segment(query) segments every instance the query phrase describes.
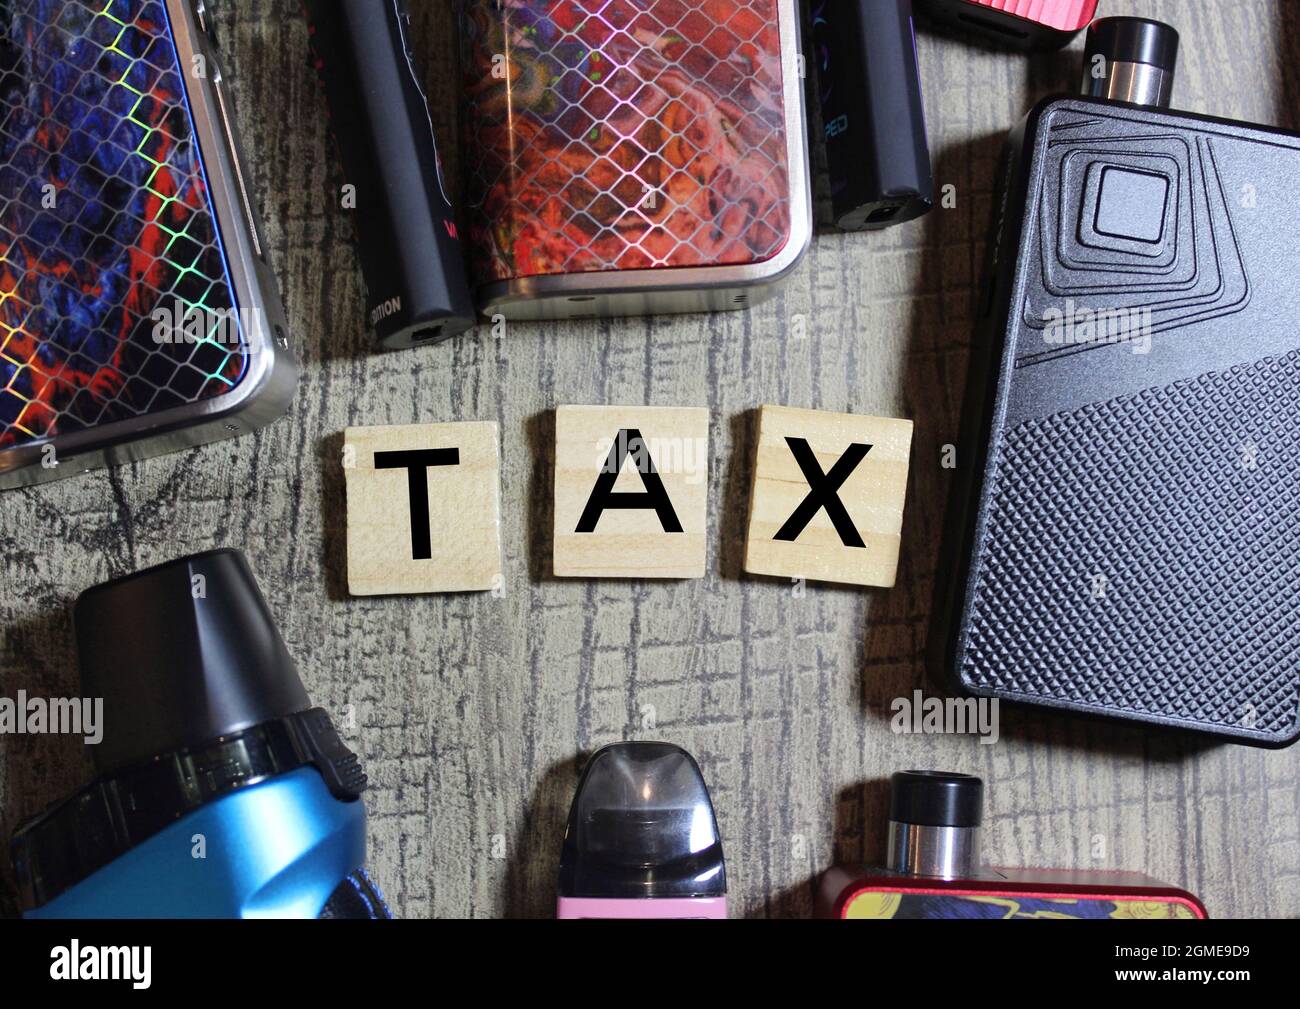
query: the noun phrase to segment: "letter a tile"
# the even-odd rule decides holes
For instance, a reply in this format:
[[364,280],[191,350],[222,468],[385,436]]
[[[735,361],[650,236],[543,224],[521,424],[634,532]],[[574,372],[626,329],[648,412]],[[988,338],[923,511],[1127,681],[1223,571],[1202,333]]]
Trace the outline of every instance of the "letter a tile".
[[670,407],[561,406],[556,409],[553,566],[555,576],[602,578],[702,578],[705,566],[709,412],[705,409]]
[[499,585],[502,574],[499,513],[499,461],[497,425],[489,421],[347,428],[344,438],[344,464],[347,500],[348,588],[352,595],[448,592],[488,590]]
[[744,568],[748,573],[863,585],[892,586],[895,580],[913,425],[911,421],[764,405],[760,410],[758,440]]

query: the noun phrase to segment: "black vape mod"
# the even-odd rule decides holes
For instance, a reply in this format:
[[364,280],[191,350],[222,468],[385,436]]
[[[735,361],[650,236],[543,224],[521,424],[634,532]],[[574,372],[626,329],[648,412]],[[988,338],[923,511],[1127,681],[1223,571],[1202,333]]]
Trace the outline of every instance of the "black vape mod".
[[1097,0],[920,0],[920,9],[932,19],[976,32],[992,40],[1015,48],[1027,50],[1049,50],[1062,48],[1096,17]]
[[1294,276],[1300,253],[1300,134],[1168,110],[1178,36],[1167,24],[1111,17],[1089,28],[1083,97],[1052,97],[1039,103],[1013,134],[981,345],[972,357],[946,555],[959,559],[960,571],[939,579],[937,659],[960,686],[975,694],[1204,732],[1256,745],[1286,746],[1300,734],[1300,486],[1294,466],[1300,437],[1300,305]]
[[892,774],[886,865],[879,867],[834,866],[820,877],[816,899],[817,916],[842,919],[1058,919],[1206,918],[1206,909],[1191,893],[1134,872],[991,868],[981,864],[979,840],[983,809],[983,782],[979,777],[953,772],[910,770]]
[[0,298],[0,487],[21,486],[253,431],[282,415],[292,397],[296,376],[284,315],[265,251],[231,121],[231,99],[199,4],[181,0],[116,0],[109,2],[29,0],[0,4]]
[[910,0],[817,0],[812,7],[814,58],[835,226],[845,230],[875,229],[910,220],[930,210],[932,203],[932,171],[926,136]]
[[383,348],[397,349],[437,341],[468,329],[475,320],[454,213],[447,191],[425,96],[409,40],[410,17],[403,0],[304,0],[316,67],[324,88],[333,131],[346,175],[343,205],[351,209],[367,291],[367,318]]

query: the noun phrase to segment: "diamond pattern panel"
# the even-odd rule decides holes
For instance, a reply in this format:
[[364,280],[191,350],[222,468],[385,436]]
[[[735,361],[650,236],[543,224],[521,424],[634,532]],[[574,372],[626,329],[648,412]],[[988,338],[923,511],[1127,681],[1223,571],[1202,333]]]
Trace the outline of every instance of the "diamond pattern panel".
[[0,449],[148,414],[218,395],[237,384],[246,370],[246,349],[227,278],[164,7],[158,0],[13,0],[0,6]]
[[464,5],[467,86],[470,106],[466,156],[469,160],[475,277],[481,282],[560,273],[761,262],[777,254],[786,243],[790,213],[777,0],[469,0]]
[[1300,483],[1295,476],[1300,417],[1286,407],[1300,392],[1300,351],[1018,425],[1007,437],[983,550],[962,672],[967,684],[1076,705],[1102,707],[1279,738],[1295,732],[1300,711]]

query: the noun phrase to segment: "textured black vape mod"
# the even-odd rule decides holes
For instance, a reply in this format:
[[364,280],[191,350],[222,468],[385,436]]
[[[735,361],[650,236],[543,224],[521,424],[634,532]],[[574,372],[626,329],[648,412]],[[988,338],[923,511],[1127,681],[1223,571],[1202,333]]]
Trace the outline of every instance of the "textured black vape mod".
[[317,69],[324,87],[332,125],[349,188],[344,195],[354,200],[354,221],[368,294],[366,316],[382,346],[400,348],[440,340],[471,327],[475,319],[460,242],[437,151],[426,101],[409,43],[409,15],[401,0],[304,0]]
[[977,694],[1188,729],[1259,745],[1284,746],[1300,735],[1300,491],[1294,464],[1300,435],[1300,300],[1294,274],[1300,251],[1300,134],[1162,109],[1171,84],[1177,36],[1169,26],[1138,19],[1105,19],[1090,28],[1084,95],[1040,101],[1012,136],[985,329],[971,363],[957,481],[945,557],[960,559],[961,571],[938,577],[949,618],[935,651],[960,686]]
[[910,220],[928,211],[932,204],[932,173],[926,136],[911,13],[911,0],[816,0],[812,10],[814,54],[835,226],[847,230],[875,229]]

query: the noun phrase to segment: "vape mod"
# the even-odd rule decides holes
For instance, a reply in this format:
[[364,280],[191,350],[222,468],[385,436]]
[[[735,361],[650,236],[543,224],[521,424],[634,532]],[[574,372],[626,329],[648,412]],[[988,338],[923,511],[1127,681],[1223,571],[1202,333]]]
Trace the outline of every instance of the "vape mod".
[[935,657],[960,687],[980,695],[1193,730],[1259,745],[1284,746],[1300,735],[1300,557],[1294,540],[1300,495],[1293,462],[1300,437],[1300,309],[1293,266],[1300,257],[1300,134],[1166,109],[1178,41],[1172,27],[1142,19],[1110,18],[1090,27],[1085,68],[1086,96],[1045,98],[1013,133],[982,344],[972,356],[946,555],[962,566],[943,586]]
[[605,746],[590,758],[573,800],[561,854],[557,916],[561,918],[648,919],[727,918],[725,864],[716,821],[705,782],[694,759],[682,748],[663,742],[624,742]]
[[0,488],[24,485],[247,432],[280,416],[291,399],[296,375],[281,307],[229,119],[230,103],[213,48],[198,15],[185,0],[114,0],[107,2],[24,0],[0,6],[0,369]]
[[923,10],[936,20],[976,32],[986,37],[1012,47],[1029,50],[1049,50],[1063,47],[1094,19],[1098,0],[920,0]]
[[513,319],[737,309],[757,300],[791,271],[809,243],[811,216],[796,0],[462,0],[468,111],[466,154],[470,172],[471,269],[481,312]]
[[381,896],[365,874],[364,772],[321,708],[313,708],[242,554],[220,549],[178,560],[91,588],[75,603],[74,620],[83,694],[103,701],[102,740],[91,750],[98,777],[82,790],[18,828],[11,843],[15,872],[28,917],[390,917]]
[[352,216],[368,295],[367,318],[382,347],[401,348],[437,341],[468,329],[475,320],[458,232],[447,191],[423,87],[410,44],[410,18],[404,0],[304,0],[315,64],[325,92],[331,125],[346,176],[345,205],[356,209]]
[[816,73],[834,223],[844,231],[880,228],[912,219],[930,210],[932,203],[932,172],[925,128],[910,0],[819,0],[811,10]]
[[977,777],[956,773],[909,770],[892,775],[887,865],[881,868],[832,867],[819,880],[816,902],[817,916],[835,918],[1117,919],[1138,918],[1206,918],[1201,901],[1185,891],[1159,883],[1137,873],[993,869],[980,866],[978,842],[983,800],[983,782]]

